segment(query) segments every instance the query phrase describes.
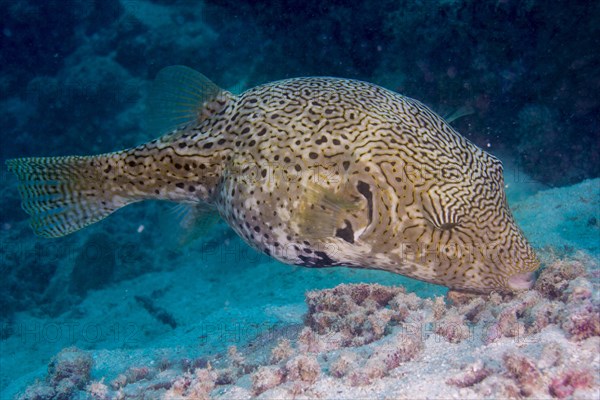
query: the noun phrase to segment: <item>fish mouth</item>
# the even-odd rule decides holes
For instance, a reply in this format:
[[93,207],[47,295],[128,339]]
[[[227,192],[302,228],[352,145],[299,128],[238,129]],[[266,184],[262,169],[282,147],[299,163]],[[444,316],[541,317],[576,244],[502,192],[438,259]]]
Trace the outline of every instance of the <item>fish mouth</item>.
[[527,290],[532,288],[535,282],[535,272],[528,272],[514,275],[509,278],[508,283],[508,287],[514,290]]

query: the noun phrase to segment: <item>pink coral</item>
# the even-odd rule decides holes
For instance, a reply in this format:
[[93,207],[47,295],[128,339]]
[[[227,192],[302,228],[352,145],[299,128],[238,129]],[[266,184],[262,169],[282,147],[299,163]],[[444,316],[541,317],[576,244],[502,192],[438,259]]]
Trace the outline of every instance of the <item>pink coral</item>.
[[104,383],[104,378],[100,381],[95,381],[89,384],[87,388],[87,393],[95,400],[107,400],[109,397],[109,391],[108,387]]
[[498,316],[496,322],[488,328],[485,339],[486,345],[502,337],[522,337],[525,333],[525,327],[523,322],[519,321],[517,314],[517,309],[514,307],[507,307],[502,310]]
[[566,314],[561,327],[567,332],[573,340],[579,341],[594,336],[600,336],[600,311],[597,306],[593,305],[590,301],[585,301],[581,306],[571,309],[569,315]]
[[454,307],[452,311],[447,313],[445,317],[436,323],[435,332],[436,333],[446,338],[450,343],[458,343],[470,337],[471,333],[469,327],[465,322],[464,316],[459,314]]
[[298,346],[299,350],[312,353],[316,353],[327,349],[328,345],[334,348],[338,347],[336,342],[332,338],[331,336],[328,337],[324,335],[322,337],[316,333],[309,327],[305,327],[300,333],[298,337]]
[[265,366],[261,366],[252,376],[252,386],[253,390],[256,395],[260,394],[279,385],[284,381],[285,377],[284,371],[279,367]]
[[542,270],[540,275],[536,281],[534,288],[545,296],[550,299],[563,299],[566,290],[570,281],[585,274],[585,267],[580,261],[574,260],[558,260]]
[[[331,349],[342,346],[358,346],[373,342],[383,336],[389,323],[393,322],[395,313],[386,308],[395,296],[405,291],[402,287],[390,287],[374,284],[358,284],[350,285],[342,284],[334,288],[320,291],[311,291],[306,294],[306,300],[309,310],[305,318],[306,325],[312,329],[316,334],[339,339],[339,344],[328,343],[326,348]],[[319,350],[319,346],[312,347]],[[313,340],[311,344],[316,344]]]
[[46,383],[37,381],[27,387],[25,391],[22,395],[17,398],[20,400],[29,400],[34,399],[38,400],[53,399],[55,398],[56,393],[55,389],[51,386],[47,385]]
[[469,304],[472,300],[480,297],[480,295],[452,290],[449,290],[446,295],[447,298],[450,304],[457,307]]
[[244,366],[245,362],[245,358],[239,352],[236,346],[229,346],[227,351],[228,359],[232,367],[240,368]]
[[433,301],[431,305],[431,308],[433,312],[434,319],[438,320],[441,319],[446,312],[447,311],[447,307],[444,298],[440,296],[437,296]]
[[423,349],[423,343],[420,336],[401,333],[394,337],[393,343],[394,347],[392,354],[393,362],[389,364],[390,368],[396,368],[392,365],[398,365],[401,363],[414,359]]
[[336,361],[331,364],[329,371],[332,376],[339,378],[343,377],[347,375],[352,371],[357,369],[358,366],[357,361],[357,354],[349,352],[345,352],[340,355]]
[[552,380],[549,386],[549,391],[553,396],[561,399],[572,395],[577,388],[590,388],[594,381],[593,375],[588,370],[574,370],[572,371],[568,371],[553,379]]
[[381,350],[380,353],[368,359],[363,368],[360,372],[364,373],[368,379],[369,384],[373,379],[382,378],[388,374],[389,370],[386,365],[386,361],[391,363],[393,359],[392,352],[391,350]]
[[511,352],[506,352],[503,357],[503,363],[510,376],[512,376],[516,381],[523,395],[530,396],[536,388],[539,388],[541,375],[539,371],[532,360],[523,355]]
[[[515,296],[507,303],[500,303],[490,307],[491,312],[497,315],[496,321],[491,325],[486,333],[485,342],[488,344],[502,337],[513,337],[521,340],[532,332],[531,326],[535,322],[531,314],[533,309],[538,305],[547,301],[542,298],[538,292],[532,290],[519,293]],[[492,303],[491,298],[489,303]]]
[[320,374],[320,366],[316,358],[312,356],[300,355],[293,358],[287,362],[285,367],[287,375],[287,379],[291,381],[300,381],[310,383],[314,382]]
[[479,383],[492,374],[493,371],[485,365],[483,361],[479,360],[467,366],[462,372],[462,373],[451,378],[446,381],[447,384],[456,386],[461,388],[468,387],[472,386]]
[[[364,386],[368,385],[372,383],[372,379],[367,372],[359,369],[360,370],[352,370],[347,376],[347,381],[349,385],[355,387],[360,386]],[[369,372],[372,374],[374,372]]]
[[418,310],[423,305],[423,300],[414,293],[405,293],[404,290],[400,290],[393,298],[389,303],[389,306],[393,309],[398,310],[404,307],[406,307],[407,310],[412,311]]
[[270,362],[273,363],[277,363],[288,359],[293,354],[293,350],[290,341],[287,339],[281,339],[277,344],[271,351]]
[[52,383],[56,383],[65,379],[71,380],[76,387],[80,388],[89,381],[90,373],[93,363],[92,357],[87,353],[75,347],[72,347],[64,349],[54,357],[49,366],[49,377]]
[[211,391],[215,388],[217,376],[216,372],[209,368],[205,369],[197,369],[194,374],[186,373],[175,381],[169,390],[165,394],[163,398],[167,400],[182,400],[186,399],[193,400],[209,400]]
[[470,322],[477,323],[480,319],[481,313],[485,310],[486,306],[486,302],[482,296],[473,296],[469,301],[464,304],[459,305],[457,308],[460,315],[464,315],[465,319]]
[[565,293],[567,296],[567,302],[571,303],[583,301],[592,298],[593,288],[591,282],[586,279],[582,277],[578,277],[570,282]]
[[419,338],[413,335],[403,334],[399,334],[388,344],[379,347],[375,350],[374,354],[370,357],[362,370],[369,378],[379,378],[388,375],[390,371],[396,368],[402,363],[412,360],[422,350],[423,345]]
[[125,373],[127,383],[134,383],[149,377],[151,372],[149,368],[145,366],[141,366],[143,367],[130,367]]
[[[425,379],[442,384],[442,389],[451,397],[477,396],[489,398],[562,397],[586,396],[598,387],[593,374],[598,373],[594,361],[600,341],[599,306],[595,283],[590,281],[576,262],[562,261],[551,264],[539,287],[543,291],[531,290],[513,294],[468,295],[449,293],[447,303],[443,297],[424,299],[402,289],[375,285],[341,285],[333,289],[310,292],[307,296],[309,311],[305,318],[306,326],[291,339],[270,335],[263,344],[258,337],[247,347],[230,347],[226,353],[207,358],[176,360],[165,358],[154,366],[137,365],[118,375],[110,387],[98,381],[81,388],[81,383],[89,380],[89,357],[79,350],[67,349],[56,357],[50,365],[48,379],[28,387],[21,399],[68,398],[80,397],[101,399],[140,394],[168,399],[197,399],[258,396],[275,398],[323,395],[322,386],[313,384],[320,379],[322,364],[328,375],[323,380],[348,387],[372,385],[367,391],[387,385],[385,377],[422,372],[418,362],[402,365],[415,359],[428,347],[422,361],[429,361],[450,349],[436,340],[423,340],[423,336],[434,332],[455,343],[469,338],[469,334],[489,331],[478,354],[485,356],[445,381],[448,387],[434,378],[439,375],[441,364],[424,374]],[[500,348],[505,353],[499,365],[491,359]],[[591,370],[572,370],[576,362],[578,367],[595,365]],[[514,339],[488,346],[490,342],[506,337]],[[472,343],[461,343],[459,349],[474,348]],[[363,346],[359,349],[336,350],[352,346]],[[568,336],[572,341],[564,341],[559,335]],[[505,348],[520,348],[519,353]],[[569,354],[577,351],[577,360]],[[550,338],[549,343],[539,342]]]
[[560,302],[547,300],[535,305],[535,306],[528,311],[530,318],[530,324],[527,328],[527,333],[537,333],[549,325],[558,322],[561,314],[563,312],[564,304]]
[[117,390],[127,385],[127,376],[124,374],[120,374],[110,382],[110,386],[114,389]]
[[485,379],[475,387],[476,393],[478,393],[481,398],[502,399],[522,399],[523,397],[520,389],[513,380],[499,375],[491,375]]
[[70,347],[64,349],[55,356],[51,361],[48,367],[48,374],[46,382],[35,384],[26,389],[23,399],[35,399],[56,398],[58,399],[75,397],[77,391],[84,389],[90,379],[90,374],[93,363],[92,357],[87,353],[75,347]]

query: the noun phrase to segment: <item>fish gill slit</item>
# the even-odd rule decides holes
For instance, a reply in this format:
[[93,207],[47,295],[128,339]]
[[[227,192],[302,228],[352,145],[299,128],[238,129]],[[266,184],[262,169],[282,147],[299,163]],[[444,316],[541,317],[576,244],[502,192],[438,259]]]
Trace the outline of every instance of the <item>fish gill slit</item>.
[[357,186],[356,186],[359,193],[363,196],[364,196],[367,201],[368,209],[368,215],[369,225],[372,223],[373,219],[373,194],[370,187],[366,182],[362,181],[358,181]]

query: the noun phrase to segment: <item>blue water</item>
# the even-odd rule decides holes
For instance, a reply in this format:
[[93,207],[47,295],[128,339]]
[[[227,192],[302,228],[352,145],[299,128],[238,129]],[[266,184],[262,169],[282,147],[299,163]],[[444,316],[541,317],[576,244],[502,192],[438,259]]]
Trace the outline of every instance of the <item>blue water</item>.
[[[185,64],[205,74],[220,86],[238,92],[259,84],[287,77],[321,75],[365,80],[419,99],[444,116],[467,106],[474,112],[453,122],[454,127],[477,145],[507,161],[507,193],[512,204],[536,204],[535,192],[551,188],[568,186],[600,176],[600,34],[600,6],[598,2],[445,1],[317,2],[290,1],[262,2],[167,0],[45,1],[0,1],[0,162],[13,157],[103,153],[129,147],[152,139],[156,134],[145,118],[147,88],[158,71],[168,65]],[[6,399],[44,373],[49,358],[70,344],[86,349],[122,349],[124,353],[141,354],[149,349],[193,355],[221,352],[229,343],[239,344],[274,327],[302,323],[304,292],[348,282],[401,284],[423,296],[442,295],[447,289],[387,273],[340,268],[319,270],[287,266],[255,253],[222,223],[214,225],[197,238],[185,237],[169,204],[148,202],[127,207],[101,223],[62,239],[50,240],[34,237],[21,210],[16,179],[4,169],[1,173],[0,248],[0,387]],[[565,217],[560,210],[545,210],[556,223],[552,232],[539,232],[534,214],[515,212],[537,247],[559,245],[597,253],[599,214],[584,205]],[[584,236],[564,225],[579,217]]]

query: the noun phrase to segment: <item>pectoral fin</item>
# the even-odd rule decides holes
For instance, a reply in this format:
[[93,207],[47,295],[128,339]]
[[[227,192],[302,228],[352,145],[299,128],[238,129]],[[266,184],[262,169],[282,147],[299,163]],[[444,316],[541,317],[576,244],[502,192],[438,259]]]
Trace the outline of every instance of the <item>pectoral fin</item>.
[[337,191],[311,182],[306,187],[305,194],[300,204],[295,220],[302,236],[311,239],[319,239],[337,236],[344,238],[348,241],[354,241],[352,227],[348,219],[349,214],[355,211],[360,210],[363,206],[361,199],[352,192],[350,185],[344,185]]

